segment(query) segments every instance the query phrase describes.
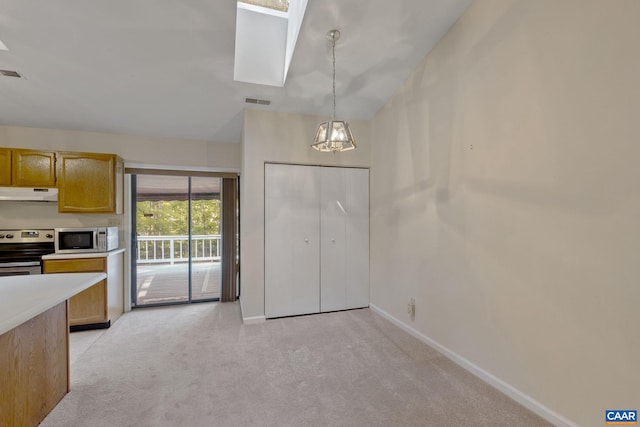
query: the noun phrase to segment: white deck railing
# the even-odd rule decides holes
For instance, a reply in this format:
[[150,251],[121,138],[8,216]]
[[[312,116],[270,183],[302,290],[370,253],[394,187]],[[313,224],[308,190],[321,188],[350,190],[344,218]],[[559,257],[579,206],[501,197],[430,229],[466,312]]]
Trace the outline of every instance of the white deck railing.
[[[137,264],[154,263],[163,263],[188,262],[189,237],[185,235],[177,236],[137,236]],[[221,258],[221,235],[191,235],[192,247],[192,261],[219,261]]]

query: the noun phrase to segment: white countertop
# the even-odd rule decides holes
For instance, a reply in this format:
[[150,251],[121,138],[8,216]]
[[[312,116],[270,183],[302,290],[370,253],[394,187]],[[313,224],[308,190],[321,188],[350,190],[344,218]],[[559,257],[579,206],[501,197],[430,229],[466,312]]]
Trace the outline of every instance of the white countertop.
[[59,274],[33,275],[0,277],[0,335],[12,329],[30,319],[40,314],[106,278],[106,273],[61,273]]
[[101,258],[118,254],[125,251],[124,247],[107,252],[96,252],[80,253],[58,254],[51,254],[42,256],[42,260],[65,259],[93,258]]

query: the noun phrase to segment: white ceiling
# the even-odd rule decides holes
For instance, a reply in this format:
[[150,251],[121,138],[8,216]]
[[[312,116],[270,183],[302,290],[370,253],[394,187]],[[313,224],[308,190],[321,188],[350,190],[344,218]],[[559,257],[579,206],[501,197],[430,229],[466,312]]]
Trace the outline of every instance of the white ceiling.
[[[0,0],[0,38],[10,50],[0,52],[0,69],[17,70],[24,79],[0,77],[0,125],[52,128],[238,143],[242,125],[242,110],[247,107],[327,116],[331,114],[331,65],[330,42],[324,37],[329,29],[338,28],[343,34],[336,47],[337,115],[346,119],[371,119],[467,7],[472,0],[309,0],[296,48],[285,85],[281,88],[233,81],[236,0],[181,0],[177,1],[133,0],[88,1],[84,0]],[[272,100],[269,108],[245,104],[245,97]]]

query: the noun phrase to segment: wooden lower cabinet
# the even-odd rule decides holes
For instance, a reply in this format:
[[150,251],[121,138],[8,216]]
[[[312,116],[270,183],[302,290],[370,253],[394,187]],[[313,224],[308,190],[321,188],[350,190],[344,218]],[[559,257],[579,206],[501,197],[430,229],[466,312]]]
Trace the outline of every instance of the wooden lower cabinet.
[[69,310],[70,326],[109,323],[107,308],[107,292],[106,279],[73,297],[69,301]]
[[110,326],[111,321],[115,321],[123,311],[123,253],[113,255],[109,254],[103,257],[89,258],[57,259],[45,259],[43,263],[43,270],[44,274],[57,273],[94,272],[107,272],[107,279],[102,281],[72,297],[69,301],[69,322],[72,331],[92,328],[106,328]]
[[67,303],[65,301],[12,329],[0,336],[0,399],[0,426],[37,426],[67,393],[69,389]]

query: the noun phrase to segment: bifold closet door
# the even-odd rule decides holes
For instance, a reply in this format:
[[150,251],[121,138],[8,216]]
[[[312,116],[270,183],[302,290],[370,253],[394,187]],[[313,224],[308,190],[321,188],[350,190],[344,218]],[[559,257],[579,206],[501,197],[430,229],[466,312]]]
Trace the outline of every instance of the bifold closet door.
[[369,268],[369,169],[346,169],[347,178],[346,183],[346,211],[348,215],[346,226],[347,257],[346,280],[346,309],[368,307],[370,299]]
[[346,225],[348,214],[346,210],[346,172],[344,168],[325,167],[321,169],[321,192],[320,203],[321,213],[320,217],[321,241],[320,261],[321,293],[321,301],[320,308],[322,312],[346,309],[346,271],[347,267],[346,234]]
[[265,316],[269,318],[319,312],[320,304],[320,270],[319,266],[320,250],[320,216],[319,205],[320,183],[320,168],[293,165],[265,164]]
[[321,293],[321,312],[363,307],[369,306],[369,173],[367,169],[324,167],[321,170],[321,195],[320,199],[321,213],[320,259]]

